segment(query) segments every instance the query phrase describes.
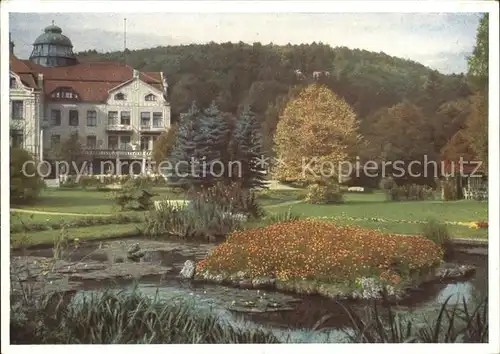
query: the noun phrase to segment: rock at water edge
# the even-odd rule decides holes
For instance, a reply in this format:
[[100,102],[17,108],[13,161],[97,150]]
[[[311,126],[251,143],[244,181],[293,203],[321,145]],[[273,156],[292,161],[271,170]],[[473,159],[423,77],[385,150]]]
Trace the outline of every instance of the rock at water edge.
[[181,277],[185,278],[186,279],[191,279],[193,278],[195,274],[195,270],[196,266],[194,261],[188,260],[184,263],[184,265],[181,271],[180,272]]

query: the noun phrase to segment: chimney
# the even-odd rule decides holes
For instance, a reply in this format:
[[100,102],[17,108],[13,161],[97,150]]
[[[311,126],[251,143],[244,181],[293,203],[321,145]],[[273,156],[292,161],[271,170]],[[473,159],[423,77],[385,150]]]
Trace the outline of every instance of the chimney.
[[139,78],[139,71],[138,71],[135,69],[133,69],[133,78]]
[[14,55],[14,49],[15,45],[13,41],[11,39],[11,34],[9,31],[9,39],[10,51],[10,55]]
[[37,82],[38,84],[38,88],[41,90],[43,90],[44,82],[44,78],[42,73],[38,73],[38,78]]

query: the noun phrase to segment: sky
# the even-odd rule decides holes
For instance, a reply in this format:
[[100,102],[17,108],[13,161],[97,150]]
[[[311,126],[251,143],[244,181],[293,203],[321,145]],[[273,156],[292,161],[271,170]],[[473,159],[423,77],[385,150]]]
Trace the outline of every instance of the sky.
[[106,13],[10,13],[10,30],[15,46],[15,54],[21,58],[28,58],[32,49],[32,43],[53,20],[71,40],[75,51],[93,49],[100,51],[122,50],[124,45],[124,18],[127,17],[127,46],[130,50],[178,44],[217,42],[255,42],[281,44],[294,44],[320,42],[336,46],[364,49],[413,60],[446,74],[466,72],[467,68],[467,57],[473,50],[477,28],[481,15],[477,13],[288,13],[263,14],[227,13],[222,14],[208,13],[191,14],[173,13],[137,14]]

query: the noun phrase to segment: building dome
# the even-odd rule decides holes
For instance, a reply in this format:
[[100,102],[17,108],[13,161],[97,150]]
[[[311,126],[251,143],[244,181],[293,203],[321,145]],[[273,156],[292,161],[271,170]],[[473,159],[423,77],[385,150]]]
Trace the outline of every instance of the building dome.
[[62,29],[53,23],[44,29],[44,33],[37,38],[33,44],[33,50],[30,56],[30,61],[46,67],[53,67],[74,65],[78,63],[76,57],[73,52],[73,46],[69,38],[62,34]]

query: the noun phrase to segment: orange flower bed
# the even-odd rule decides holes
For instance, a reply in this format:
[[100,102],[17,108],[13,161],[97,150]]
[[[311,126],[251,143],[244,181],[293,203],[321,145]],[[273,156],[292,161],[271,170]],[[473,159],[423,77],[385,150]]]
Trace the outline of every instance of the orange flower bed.
[[394,269],[410,271],[433,267],[442,261],[442,249],[433,242],[422,237],[383,234],[373,230],[350,227],[341,227],[329,222],[314,220],[300,220],[273,224],[267,227],[235,232],[223,243],[213,250],[210,256],[197,264],[197,271],[223,272],[229,274],[245,271],[250,278],[269,276],[284,280],[300,278],[326,281],[351,279],[362,276],[384,276],[384,274],[395,274]]
[[482,229],[484,228],[488,228],[488,222],[478,222],[476,223],[477,227],[478,228]]

